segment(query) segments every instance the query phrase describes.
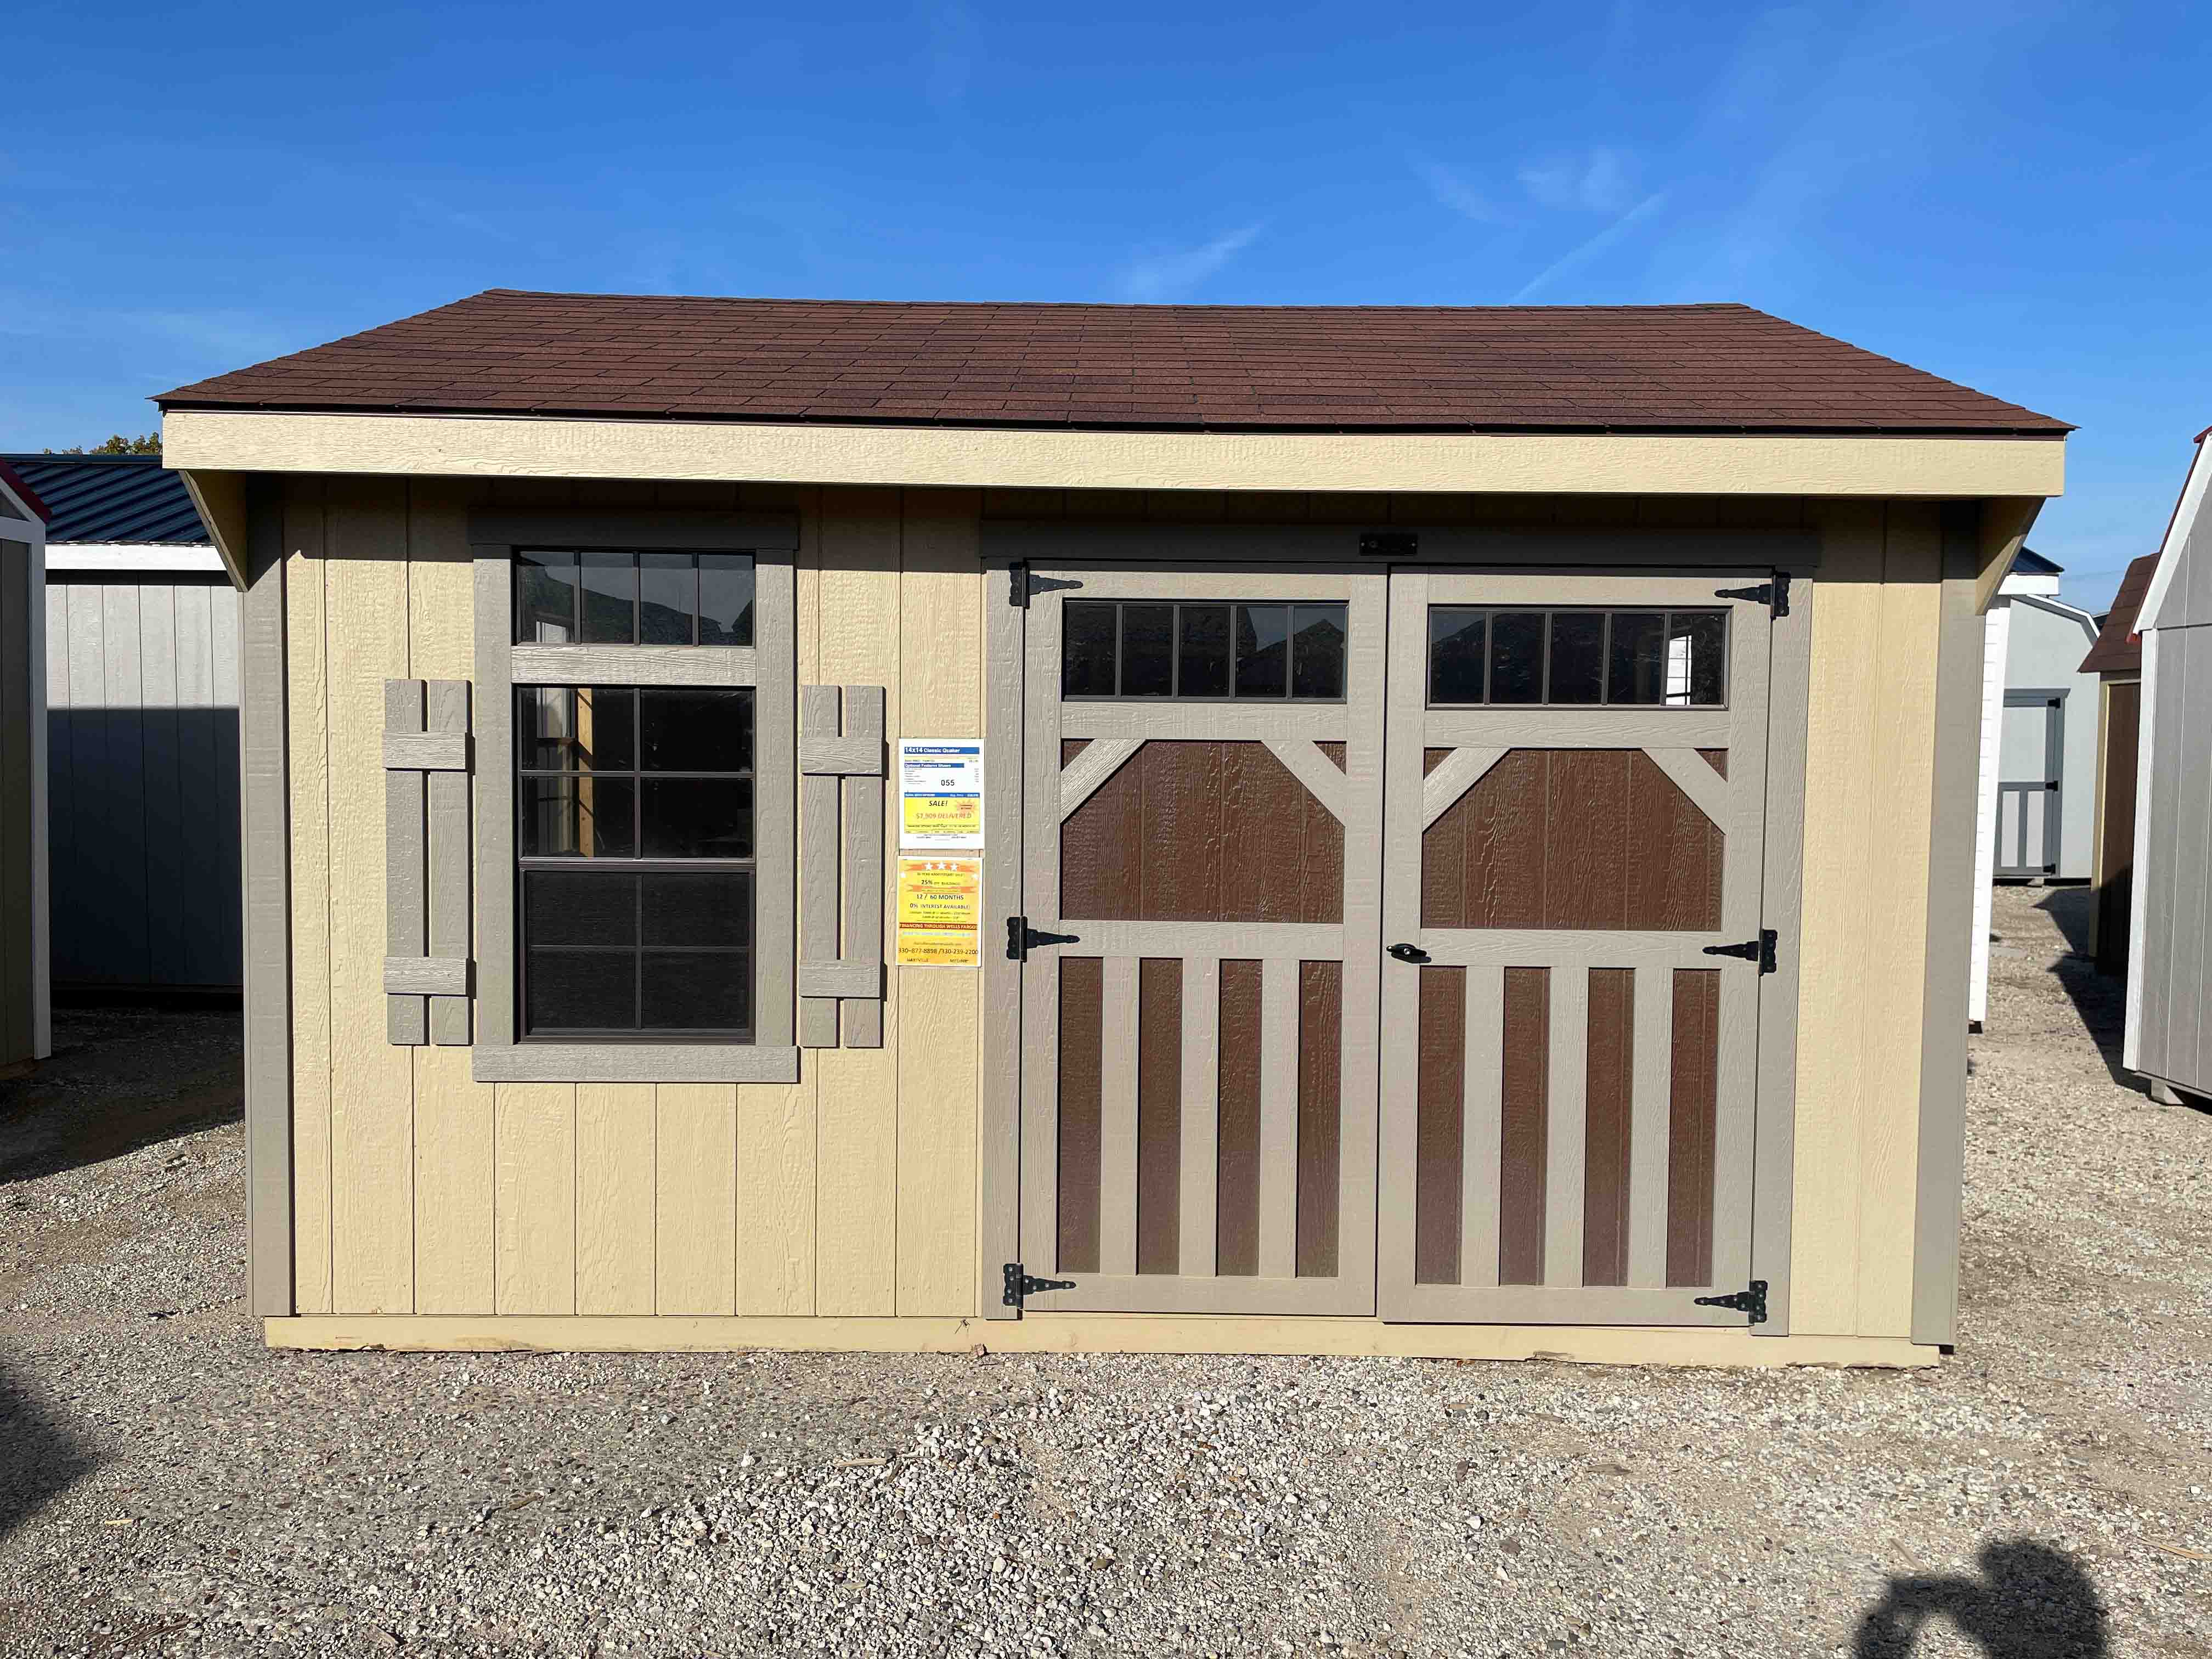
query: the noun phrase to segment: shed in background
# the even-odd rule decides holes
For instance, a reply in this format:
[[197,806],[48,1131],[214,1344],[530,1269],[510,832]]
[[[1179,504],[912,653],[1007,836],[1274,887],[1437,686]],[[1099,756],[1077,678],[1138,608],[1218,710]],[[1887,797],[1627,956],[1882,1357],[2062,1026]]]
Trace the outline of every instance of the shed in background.
[[163,468],[159,456],[39,455],[7,458],[48,505],[44,678],[50,758],[54,986],[64,994],[235,991],[240,981],[237,597],[182,478]]
[[2137,624],[2140,611],[2159,561],[2155,552],[2130,562],[2110,610],[2100,619],[2097,640],[2079,666],[2100,682],[2096,807],[2092,864],[2097,900],[2094,914],[2095,962],[2100,971],[2116,977],[2126,975],[2129,958],[2140,733],[2142,649]]
[[2208,895],[2212,895],[2212,525],[2201,510],[2212,468],[2200,433],[2197,451],[2141,605],[2142,675],[2130,953],[2124,1064],[2150,1079],[2154,1095],[2170,1099],[2177,1091],[2212,1097],[2212,997],[2207,976]]
[[44,574],[46,506],[21,475],[0,460],[0,1077],[9,1076],[51,1053],[46,795],[46,763],[43,714]]
[[1996,880],[2087,880],[2092,874],[2096,812],[2093,781],[2097,753],[2099,712],[2097,677],[2081,669],[2081,653],[2097,636],[2094,617],[2058,599],[2063,566],[2023,548],[1986,612],[1977,833],[1976,908],[1969,1018],[1978,1027],[1985,1016],[1990,924],[1990,884]]

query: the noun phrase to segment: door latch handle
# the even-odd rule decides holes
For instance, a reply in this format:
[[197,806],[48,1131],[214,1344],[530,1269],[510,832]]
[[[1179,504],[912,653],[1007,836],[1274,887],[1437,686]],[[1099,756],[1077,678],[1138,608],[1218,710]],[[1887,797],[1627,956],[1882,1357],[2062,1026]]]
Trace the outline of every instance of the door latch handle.
[[1417,945],[1410,943],[1401,942],[1389,946],[1388,953],[1395,959],[1408,963],[1425,963],[1431,961],[1430,954]]

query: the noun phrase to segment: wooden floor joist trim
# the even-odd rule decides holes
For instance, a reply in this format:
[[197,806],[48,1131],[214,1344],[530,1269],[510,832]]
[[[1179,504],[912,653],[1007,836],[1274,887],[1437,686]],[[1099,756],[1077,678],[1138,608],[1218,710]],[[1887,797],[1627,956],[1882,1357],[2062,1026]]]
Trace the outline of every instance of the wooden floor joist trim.
[[725,1352],[754,1348],[856,1352],[966,1352],[980,1344],[997,1352],[1096,1352],[1417,1358],[1740,1367],[1800,1364],[1903,1368],[1936,1365],[1939,1350],[1899,1340],[1803,1335],[1762,1339],[1736,1329],[1393,1324],[1358,1317],[1236,1317],[1199,1316],[1034,1314],[1012,1322],[967,1318],[722,1316],[583,1317],[300,1316],[264,1320],[264,1338],[272,1348],[335,1351],[523,1352]]

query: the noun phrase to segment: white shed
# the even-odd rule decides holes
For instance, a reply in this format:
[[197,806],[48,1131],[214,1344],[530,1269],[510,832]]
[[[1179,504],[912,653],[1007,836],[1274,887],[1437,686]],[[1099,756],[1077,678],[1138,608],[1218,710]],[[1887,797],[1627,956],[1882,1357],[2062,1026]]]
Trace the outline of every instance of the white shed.
[[2196,453],[2169,526],[2136,623],[2142,646],[2131,931],[2124,1064],[2150,1079],[2153,1094],[2170,1100],[2177,1091],[2212,1097],[2212,1000],[2207,977],[2208,892],[2212,892],[2212,522],[2202,512],[2212,465],[2204,444],[2211,432],[2198,434]]
[[1992,882],[1998,880],[2086,880],[2092,873],[2094,835],[2099,678],[2081,670],[2081,659],[2099,631],[2094,617],[2057,599],[2063,568],[2030,550],[2022,550],[1986,614],[1977,835],[1976,905],[1969,1021],[1978,1028],[1985,1015]]
[[14,1075],[51,1052],[46,821],[46,763],[44,696],[46,504],[17,472],[0,460],[0,1079]]

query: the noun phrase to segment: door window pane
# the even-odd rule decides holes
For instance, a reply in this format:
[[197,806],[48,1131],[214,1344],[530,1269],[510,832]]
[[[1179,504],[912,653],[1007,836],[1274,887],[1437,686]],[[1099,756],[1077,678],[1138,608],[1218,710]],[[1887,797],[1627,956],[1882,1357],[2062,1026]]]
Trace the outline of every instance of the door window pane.
[[1166,696],[1173,694],[1174,653],[1174,606],[1158,604],[1131,604],[1121,606],[1121,695],[1127,696]]
[[720,553],[697,554],[699,591],[698,643],[703,646],[743,647],[753,644],[753,608],[756,589],[755,562],[750,555]]
[[1226,697],[1231,692],[1231,610],[1226,605],[1186,605],[1180,606],[1177,695],[1186,697]]
[[1272,605],[1243,605],[1237,606],[1236,695],[1239,696],[1282,697],[1286,692],[1289,606]]
[[1540,611],[1501,611],[1492,615],[1489,684],[1489,700],[1494,703],[1534,703],[1542,700],[1545,617]]
[[1665,649],[1663,615],[1648,612],[1622,612],[1613,617],[1607,690],[1609,702],[1619,704],[1655,704],[1661,702],[1664,686]]
[[1485,700],[1487,639],[1487,613],[1480,610],[1458,607],[1433,607],[1429,614],[1429,700],[1433,703],[1480,703]]
[[1339,604],[1295,605],[1292,611],[1291,672],[1291,695],[1297,698],[1338,699],[1345,694],[1346,607]]
[[1673,612],[1668,620],[1667,702],[1692,705],[1718,705],[1725,696],[1726,618],[1723,612]]
[[1552,615],[1548,702],[1556,704],[1586,704],[1601,702],[1604,690],[1606,616],[1599,612],[1558,612]]
[[1118,606],[1111,604],[1069,601],[1063,607],[1062,693],[1066,696],[1111,696],[1116,694]]
[[691,554],[645,553],[639,556],[640,605],[638,643],[651,645],[692,645],[698,607],[699,575]]
[[1068,600],[1062,605],[1061,693],[1066,697],[1289,698],[1340,702],[1346,695],[1348,607],[1341,602],[1247,603]]

